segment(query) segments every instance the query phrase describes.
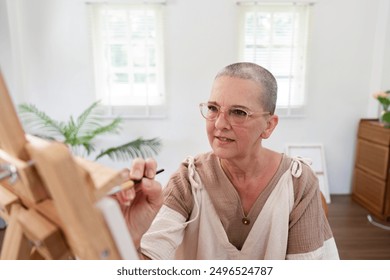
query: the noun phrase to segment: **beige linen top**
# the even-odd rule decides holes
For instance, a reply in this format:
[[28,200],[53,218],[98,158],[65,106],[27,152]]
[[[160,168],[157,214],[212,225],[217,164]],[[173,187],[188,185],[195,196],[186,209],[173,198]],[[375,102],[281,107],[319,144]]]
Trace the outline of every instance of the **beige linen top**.
[[[261,226],[267,227],[272,224],[270,217],[260,215],[262,211],[282,176],[291,166],[292,159],[284,155],[276,172],[247,215],[244,215],[238,194],[221,167],[218,158],[212,153],[198,155],[192,162],[192,167],[206,192],[200,200],[211,201],[209,206],[216,219],[212,220],[211,227],[216,223],[221,223],[228,239],[228,243],[232,245],[240,252],[252,230],[253,224],[257,225],[255,232],[261,230]],[[323,250],[325,242],[330,240],[333,257],[338,258],[337,252],[329,225],[323,211],[319,193],[318,182],[314,174],[307,165],[301,164],[299,176],[295,177],[291,176],[291,186],[290,207],[282,204],[287,202],[281,198],[282,205],[278,205],[278,198],[273,198],[273,205],[267,207],[263,212],[270,213],[269,209],[275,208],[275,213],[285,206],[289,208],[284,221],[278,224],[288,223],[285,228],[286,242],[285,248],[286,256],[299,256],[296,258],[318,258],[320,253],[312,253]],[[173,251],[185,237],[187,224],[193,222],[194,196],[193,190],[194,180],[190,183],[188,161],[182,164],[179,169],[172,177],[164,191],[165,195],[165,204],[160,214],[156,218],[157,222],[153,224],[150,231],[143,240],[142,247],[147,249],[143,252],[152,257],[159,257],[158,252],[154,255],[153,251],[160,241],[164,241],[169,244],[167,248]],[[170,230],[171,222],[178,219],[183,223],[175,229]],[[203,212],[203,224],[207,214]],[[251,222],[243,224],[243,218]],[[264,220],[257,221],[257,217]],[[285,188],[282,188],[282,197]],[[205,220],[211,220],[207,216]],[[174,237],[170,238],[169,233]]]

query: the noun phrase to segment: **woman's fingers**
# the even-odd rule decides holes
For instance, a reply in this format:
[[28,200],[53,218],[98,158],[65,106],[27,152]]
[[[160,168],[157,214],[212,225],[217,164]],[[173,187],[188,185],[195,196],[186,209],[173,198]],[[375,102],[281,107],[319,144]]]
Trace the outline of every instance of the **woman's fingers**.
[[151,207],[155,209],[155,210],[160,208],[162,204],[163,200],[162,191],[162,187],[160,183],[154,180],[147,179],[145,178],[142,183],[142,191],[147,198],[147,202],[149,203]]
[[[145,160],[140,158],[133,159],[132,165],[130,170],[131,171],[127,170],[127,174],[128,180],[138,181],[134,187],[122,191],[117,194],[117,198],[120,203],[124,206],[129,206],[136,196],[136,192],[142,189],[147,198],[147,202],[157,206],[160,204],[159,198],[161,195],[161,185],[153,180],[156,174],[157,162],[153,159],[150,158]],[[125,171],[123,171],[124,176],[126,177]]]
[[155,175],[157,166],[157,162],[153,159],[150,158],[145,160],[137,158],[133,160],[132,165],[130,172],[130,178],[134,180],[140,180],[144,177],[148,178],[153,179]]
[[144,175],[145,171],[146,163],[145,165],[145,160],[138,158],[137,158],[133,160],[132,165],[129,176],[130,176],[130,179],[135,180],[141,180]]
[[145,171],[144,173],[147,178],[153,179],[155,176],[157,167],[157,163],[154,159],[148,158],[145,162]]

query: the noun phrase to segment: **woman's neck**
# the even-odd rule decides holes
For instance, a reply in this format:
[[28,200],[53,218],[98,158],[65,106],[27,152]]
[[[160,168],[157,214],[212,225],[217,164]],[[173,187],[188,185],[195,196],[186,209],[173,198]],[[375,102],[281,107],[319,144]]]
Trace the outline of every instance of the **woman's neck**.
[[250,178],[256,177],[260,175],[264,172],[266,172],[267,168],[278,153],[272,151],[265,148],[262,148],[258,153],[250,155],[249,157],[236,159],[222,159],[220,160],[222,168],[228,176],[231,176],[236,179],[243,180]]
[[266,187],[276,172],[280,164],[283,155],[264,148],[263,151],[254,158],[247,160],[235,160],[221,159],[220,163],[224,172],[236,190],[240,198],[243,210],[246,215],[249,212],[259,195]]

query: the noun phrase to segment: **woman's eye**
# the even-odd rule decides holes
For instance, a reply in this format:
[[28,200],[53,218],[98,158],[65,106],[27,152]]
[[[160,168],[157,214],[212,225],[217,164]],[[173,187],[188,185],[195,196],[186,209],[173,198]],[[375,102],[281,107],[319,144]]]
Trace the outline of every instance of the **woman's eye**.
[[211,112],[218,112],[218,108],[216,106],[212,105],[208,105],[208,110]]
[[246,117],[248,115],[247,112],[241,109],[231,109],[230,112],[231,115],[239,117]]

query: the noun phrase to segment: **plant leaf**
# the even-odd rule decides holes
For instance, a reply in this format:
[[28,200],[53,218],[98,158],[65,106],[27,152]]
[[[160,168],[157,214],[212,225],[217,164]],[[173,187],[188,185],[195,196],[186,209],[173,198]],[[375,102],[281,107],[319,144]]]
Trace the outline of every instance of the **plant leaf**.
[[79,133],[84,135],[87,134],[91,134],[92,131],[100,127],[101,125],[101,120],[102,119],[97,116],[96,111],[97,107],[100,102],[101,101],[97,101],[93,103],[86,109],[80,114],[75,123],[75,129],[77,136]]
[[103,126],[101,126],[92,131],[89,131],[86,135],[78,136],[74,139],[70,139],[72,143],[72,145],[77,145],[81,144],[84,145],[85,143],[89,143],[96,137],[103,134],[112,133],[118,133],[119,131],[119,126],[122,120],[123,119],[117,118],[107,125]]
[[135,140],[119,146],[110,148],[102,151],[100,154],[96,156],[95,160],[107,155],[110,159],[114,160],[125,161],[138,157],[147,158],[145,157],[150,157],[154,154],[155,156],[159,152],[162,144],[160,139],[156,138],[148,139],[139,138]]
[[[44,112],[39,110],[35,105],[31,104],[23,103],[18,106],[18,111],[20,115],[22,122],[27,125],[33,130],[39,130],[39,133],[48,137],[54,137],[59,135],[64,136],[64,130],[65,126],[62,122],[58,122],[50,117]],[[48,135],[44,135],[46,131]]]
[[390,124],[390,112],[387,112],[382,115],[382,120],[387,123]]
[[94,136],[101,135],[107,133],[118,133],[119,131],[120,125],[122,121],[122,119],[118,117],[119,118],[116,118],[110,123],[106,125],[102,126],[100,126],[94,130],[93,130],[91,134],[96,135]]

